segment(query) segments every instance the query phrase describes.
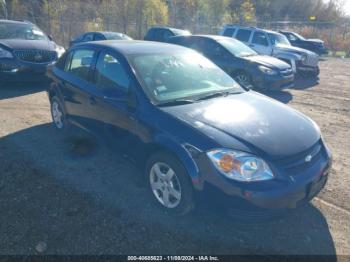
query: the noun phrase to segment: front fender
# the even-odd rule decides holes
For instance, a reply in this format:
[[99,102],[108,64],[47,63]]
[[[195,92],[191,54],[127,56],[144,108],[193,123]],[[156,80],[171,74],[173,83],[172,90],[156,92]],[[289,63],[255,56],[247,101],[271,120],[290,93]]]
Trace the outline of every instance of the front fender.
[[172,153],[179,159],[186,169],[192,181],[194,188],[198,190],[203,190],[203,184],[200,177],[199,169],[192,155],[188,150],[188,145],[184,143],[181,143],[181,141],[177,141],[175,137],[169,137],[169,135],[161,134],[157,134],[154,138],[155,143],[168,151]]

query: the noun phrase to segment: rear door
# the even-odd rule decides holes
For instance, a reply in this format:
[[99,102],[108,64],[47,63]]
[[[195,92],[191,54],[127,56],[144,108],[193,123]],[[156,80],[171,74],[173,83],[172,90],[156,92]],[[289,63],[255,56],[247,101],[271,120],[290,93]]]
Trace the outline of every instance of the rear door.
[[272,48],[271,44],[270,44],[267,36],[266,33],[265,33],[261,31],[255,31],[253,34],[251,42],[249,45],[250,47],[260,54],[269,55],[273,54],[272,53]]
[[84,48],[76,49],[70,52],[66,62],[64,70],[65,72],[65,80],[61,83],[62,89],[62,94],[64,98],[64,102],[67,113],[70,120],[78,124],[87,128],[90,126],[91,117],[93,113],[91,110],[91,105],[95,103],[93,96],[94,86],[91,82],[90,74],[97,53],[92,49]]

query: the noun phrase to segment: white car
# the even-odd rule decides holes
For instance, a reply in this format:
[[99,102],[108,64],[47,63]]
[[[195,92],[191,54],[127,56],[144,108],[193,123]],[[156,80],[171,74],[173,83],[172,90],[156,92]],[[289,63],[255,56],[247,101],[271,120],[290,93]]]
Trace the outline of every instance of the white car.
[[318,64],[319,60],[319,56],[315,53],[308,50],[292,46],[288,40],[284,35],[273,31],[252,27],[245,27],[234,25],[225,25],[220,32],[220,35],[231,37],[235,38],[246,44],[260,54],[269,55],[280,59],[288,63],[292,66],[294,73],[298,73],[305,76],[318,76],[319,72],[319,68]]

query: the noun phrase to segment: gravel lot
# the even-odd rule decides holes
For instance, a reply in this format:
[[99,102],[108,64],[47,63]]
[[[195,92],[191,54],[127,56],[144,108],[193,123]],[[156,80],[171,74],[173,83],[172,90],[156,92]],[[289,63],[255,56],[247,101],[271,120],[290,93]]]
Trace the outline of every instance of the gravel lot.
[[67,136],[55,131],[51,124],[48,100],[41,87],[33,85],[0,86],[0,254],[216,254],[350,254],[350,165],[348,160],[350,156],[350,60],[330,59],[322,62],[319,82],[298,80],[295,88],[276,93],[267,94],[299,110],[314,119],[319,125],[334,155],[334,163],[329,182],[323,192],[310,204],[283,218],[257,223],[237,221],[217,210],[201,207],[190,216],[172,218],[161,213],[150,203],[140,170],[119,152],[111,151],[103,142],[99,142],[82,131],[74,129]]

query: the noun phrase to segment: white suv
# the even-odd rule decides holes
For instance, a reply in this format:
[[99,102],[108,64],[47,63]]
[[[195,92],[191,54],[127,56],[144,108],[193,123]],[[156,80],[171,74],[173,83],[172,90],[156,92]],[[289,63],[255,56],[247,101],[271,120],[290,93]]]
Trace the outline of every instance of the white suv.
[[220,32],[220,35],[231,37],[235,38],[246,44],[259,53],[272,56],[283,60],[291,65],[295,73],[299,73],[305,76],[307,75],[316,76],[319,74],[319,65],[318,67],[319,56],[315,53],[301,48],[293,47],[285,36],[279,33],[273,31],[252,27],[246,27],[235,25],[225,25]]

